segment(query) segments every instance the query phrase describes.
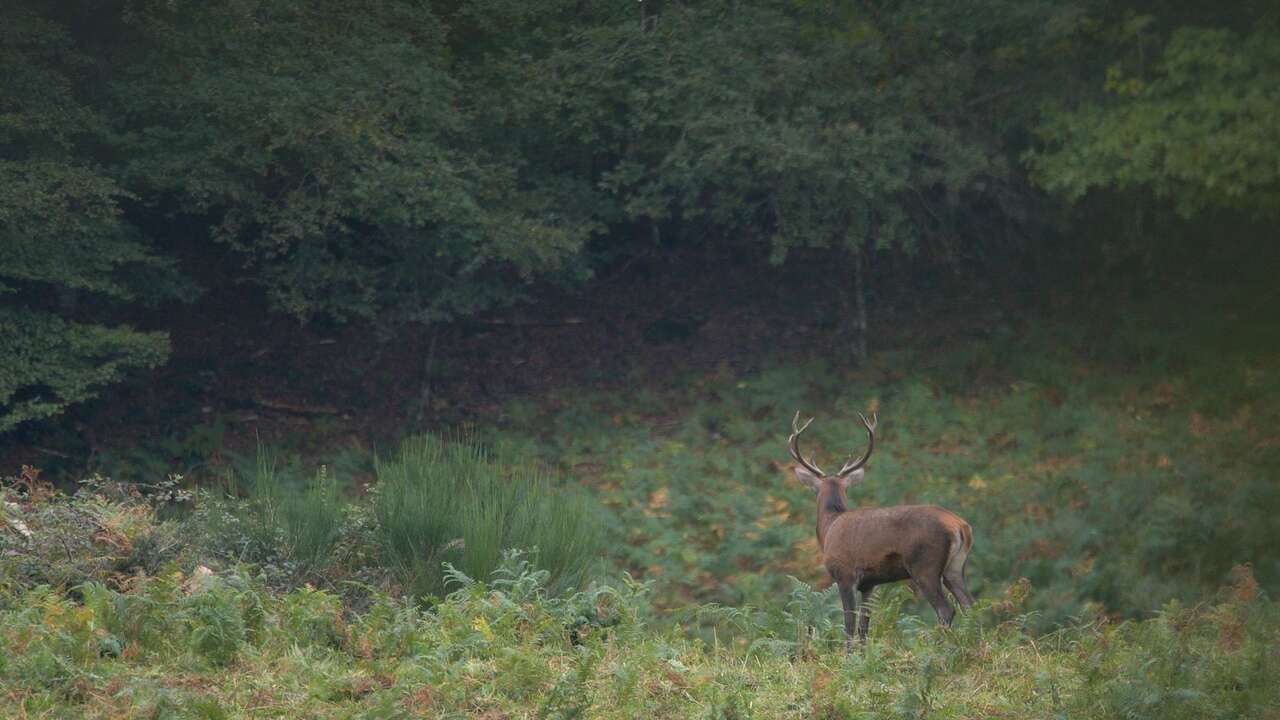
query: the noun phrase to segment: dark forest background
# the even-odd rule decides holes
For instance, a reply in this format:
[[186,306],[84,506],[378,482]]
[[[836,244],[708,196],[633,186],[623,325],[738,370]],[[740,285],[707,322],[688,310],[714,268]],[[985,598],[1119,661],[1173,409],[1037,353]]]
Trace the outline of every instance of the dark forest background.
[[[586,3],[5,2],[0,97],[0,317],[7,350],[0,359],[0,428],[7,444],[91,455],[123,432],[171,431],[212,412],[342,407],[364,429],[431,423],[440,396],[469,407],[482,399],[584,378],[587,369],[654,361],[657,344],[696,337],[710,320],[740,313],[763,322],[738,326],[724,353],[787,348],[793,331],[840,363],[859,363],[917,317],[961,326],[1072,312],[1085,336],[1116,332],[1137,301],[1162,300],[1168,312],[1267,313],[1273,306],[1280,66],[1274,3],[1110,2]],[[538,369],[495,370],[523,358]]]

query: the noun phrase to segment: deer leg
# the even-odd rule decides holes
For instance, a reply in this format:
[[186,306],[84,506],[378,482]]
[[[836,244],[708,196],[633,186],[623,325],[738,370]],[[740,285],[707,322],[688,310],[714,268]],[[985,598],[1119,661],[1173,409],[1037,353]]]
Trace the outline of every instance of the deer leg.
[[934,609],[942,625],[950,627],[955,611],[946,598],[942,591],[941,577],[931,575],[915,576],[916,582],[926,599]]
[[967,589],[965,574],[965,568],[967,564],[968,548],[963,544],[956,544],[956,550],[951,554],[943,571],[943,581],[962,609],[967,610],[974,602],[973,598]]
[[875,586],[871,585],[861,590],[861,601],[859,610],[858,635],[859,641],[865,645],[869,627],[871,607],[868,603]]
[[855,628],[855,615],[858,609],[854,588],[851,583],[838,582],[838,587],[843,606],[844,625],[846,633],[846,652],[851,653],[853,649],[853,639]]
[[957,570],[953,569],[949,567],[943,576],[943,582],[947,588],[955,598],[962,610],[967,610],[972,606],[974,599],[967,589],[963,566]]

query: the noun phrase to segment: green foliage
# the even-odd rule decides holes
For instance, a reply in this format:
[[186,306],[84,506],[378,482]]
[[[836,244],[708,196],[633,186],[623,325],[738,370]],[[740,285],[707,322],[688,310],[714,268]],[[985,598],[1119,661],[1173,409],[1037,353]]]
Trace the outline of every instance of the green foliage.
[[[1188,215],[1226,208],[1263,216],[1276,206],[1275,16],[1263,2],[1197,12],[1192,4],[926,0],[906,5],[795,2],[655,4],[468,0],[437,8],[411,2],[129,2],[79,6],[18,0],[0,33],[0,186],[0,328],[19,350],[0,359],[0,432],[46,418],[166,359],[167,338],[136,329],[164,321],[142,312],[144,302],[193,295],[192,283],[174,272],[178,256],[220,291],[242,282],[262,288],[274,307],[299,317],[369,322],[386,341],[408,325],[450,321],[552,293],[630,259],[685,258],[698,245],[759,269],[797,254],[831,260],[837,300],[847,299],[845,272],[890,258],[896,267],[980,267],[986,279],[1038,264],[1042,281],[1056,278],[1056,260],[1109,243],[1108,232],[1075,233],[1064,254],[1049,226],[1064,213],[1034,191],[1017,162],[1023,156],[1042,185],[1072,200],[1101,187],[1120,190],[1117,214],[1145,217],[1131,199],[1150,190]],[[1165,236],[1162,211],[1136,234]],[[1081,260],[1077,275],[1088,281],[1095,268]]]
[[[1037,628],[1047,629],[1099,610],[1130,616],[1150,614],[1173,598],[1189,604],[1221,583],[1235,563],[1253,562],[1264,588],[1280,589],[1280,569],[1266,548],[1280,541],[1269,518],[1280,509],[1274,478],[1280,461],[1267,435],[1280,407],[1280,386],[1268,370],[1274,359],[1274,340],[1244,341],[1248,320],[1221,330],[1241,337],[1235,352],[1198,341],[1205,329],[1224,322],[1215,312],[1180,315],[1178,332],[1158,326],[1128,337],[1144,348],[1139,365],[1108,355],[1104,363],[1068,349],[1074,341],[1049,328],[992,341],[953,343],[945,351],[885,353],[857,373],[820,363],[781,363],[758,374],[742,376],[727,372],[695,376],[668,392],[625,397],[609,394],[556,397],[542,416],[527,410],[522,426],[544,426],[544,454],[592,483],[608,511],[609,553],[616,563],[641,578],[654,580],[657,603],[674,609],[692,601],[734,608],[776,606],[793,591],[788,574],[814,584],[824,579],[813,534],[813,496],[790,475],[783,446],[791,415],[798,409],[818,417],[805,442],[824,466],[836,464],[863,441],[852,411],[878,409],[882,422],[866,481],[850,493],[853,504],[937,503],[965,517],[976,529],[969,583],[979,597],[1022,576],[1031,580]],[[778,629],[775,639],[803,643],[800,633]],[[911,613],[932,620],[932,611],[920,602]],[[810,627],[831,627],[814,616],[803,623]]]
[[[111,573],[85,583],[69,597],[6,564],[0,576],[0,681],[12,691],[0,698],[0,714],[44,712],[63,717],[93,707],[123,713],[149,708],[199,717],[233,716],[270,699],[283,713],[310,717],[373,716],[456,711],[569,716],[856,717],[889,711],[898,716],[988,717],[994,715],[1093,717],[1247,717],[1280,709],[1274,641],[1280,630],[1280,613],[1246,565],[1232,569],[1228,585],[1192,607],[1168,602],[1150,620],[1065,623],[1048,635],[1034,636],[1036,595],[1026,583],[993,588],[948,631],[903,610],[911,595],[903,586],[882,589],[874,598],[870,646],[841,660],[842,632],[833,595],[792,579],[788,592],[757,607],[691,606],[682,628],[655,621],[650,583],[593,584],[573,592],[555,592],[553,575],[529,553],[505,551],[492,574],[481,580],[452,568],[453,592],[427,611],[419,603],[373,591],[357,612],[338,596],[310,586],[271,592],[255,577],[197,566],[192,572],[135,570],[127,580]],[[87,498],[105,527],[132,527],[134,536],[154,534],[157,521],[134,496],[112,500],[100,494]],[[43,533],[43,508],[58,508],[69,501],[42,497],[19,507],[16,516]],[[112,544],[98,541],[75,552],[110,562]],[[685,634],[701,625],[720,629],[712,646]],[[458,461],[475,461],[474,447],[463,446]]]
[[[531,574],[557,594],[577,589],[601,566],[601,530],[594,506],[584,494],[563,487],[523,458],[511,466],[492,459],[474,442],[445,443],[431,436],[408,440],[397,458],[378,465],[379,479],[366,502],[346,498],[325,465],[308,480],[296,465],[263,448],[244,472],[231,474],[232,488],[244,488],[244,498],[181,490],[176,479],[152,486],[126,485],[95,477],[71,497],[52,492],[33,469],[14,483],[30,489],[22,502],[4,502],[0,528],[0,573],[15,582],[86,588],[83,592],[106,598],[94,588],[119,585],[129,573],[156,573],[173,565],[193,572],[206,565],[223,571],[251,564],[260,580],[281,591],[307,582],[337,590],[345,601],[365,603],[375,588],[399,587],[417,596],[443,595],[449,584],[495,573],[494,585],[523,600],[525,591],[507,577]],[[207,639],[214,662],[230,661],[240,632],[230,615],[225,628]],[[307,609],[309,594],[298,595],[299,624],[332,622],[339,615],[322,607]],[[218,613],[225,610],[215,595],[192,611]],[[579,608],[582,623],[596,622],[592,608]],[[129,642],[129,633],[112,629],[119,642]],[[315,629],[316,638],[337,632]],[[506,556],[516,569],[503,570]]]
[[190,650],[214,666],[227,666],[236,660],[243,645],[250,640],[262,618],[261,596],[235,578],[208,575],[194,578],[197,586],[179,605],[178,617],[188,627]]
[[433,321],[468,315],[518,297],[526,279],[562,271],[594,227],[584,215],[557,202],[555,189],[522,187],[516,179],[519,159],[494,153],[476,141],[471,125],[486,109],[467,106],[447,64],[446,29],[431,8],[415,3],[274,2],[245,4],[145,2],[134,5],[127,17],[132,43],[112,89],[124,131],[121,144],[129,157],[124,177],[149,195],[174,199],[186,212],[210,219],[210,237],[227,243],[256,264],[255,279],[266,287],[277,307],[299,316],[376,317],[389,324]]
[[[496,120],[534,126],[515,139],[560,149],[563,166],[576,157],[593,169],[602,219],[645,229],[646,240],[668,233],[696,244],[722,240],[738,247],[763,241],[777,263],[794,247],[834,247],[853,252],[890,247],[920,248],[923,240],[950,242],[957,231],[980,215],[965,208],[1017,204],[1019,192],[1004,137],[992,129],[994,109],[1011,84],[1031,75],[1029,63],[1009,60],[1035,54],[1061,31],[1054,20],[1072,10],[1059,4],[991,1],[961,11],[950,2],[924,2],[901,8],[795,3],[665,5],[656,14],[646,6],[627,12],[608,2],[576,16],[561,38],[546,32],[483,48],[506,75],[484,80],[498,83],[510,105]],[[496,12],[489,2],[472,2],[466,10],[488,21]],[[541,30],[554,13],[524,19]]]
[[[259,284],[279,308],[304,318],[364,319],[393,328],[465,317],[540,294],[539,281],[579,281],[623,256],[650,255],[676,246],[714,243],[754,262],[782,261],[797,248],[835,248],[832,258],[895,247],[952,266],[974,256],[1016,258],[1002,243],[1032,223],[1033,194],[1014,161],[1038,127],[1042,146],[1028,157],[1042,183],[1073,198],[1099,187],[1152,189],[1188,213],[1225,206],[1261,213],[1275,205],[1274,147],[1274,22],[1238,29],[1260,11],[1232,11],[1233,29],[1191,24],[1195,14],[1159,4],[1130,4],[1105,14],[1096,4],[987,0],[962,7],[941,0],[896,7],[783,2],[652,7],[615,3],[519,5],[502,0],[471,0],[446,9],[407,3],[324,2],[142,3],[97,5],[81,17],[59,4],[18,2],[0,38],[6,73],[0,92],[0,242],[5,251],[3,320],[24,354],[0,361],[0,430],[45,417],[165,358],[165,337],[107,323],[103,316],[135,315],[138,301],[191,293],[172,269],[179,248],[223,267],[210,282]],[[1081,82],[1091,82],[1100,57],[1113,64],[1105,96],[1074,105]],[[154,248],[139,228],[165,240]],[[1154,36],[1160,59],[1147,61]]]
[[469,439],[446,443],[431,435],[408,439],[393,460],[378,463],[378,484],[373,502],[376,533],[386,561],[414,594],[442,594],[447,583],[441,565],[447,561],[471,577],[484,577],[498,568],[503,552],[513,548],[536,549],[536,564],[548,572],[552,588],[565,589],[579,585],[597,558],[601,532],[592,504],[584,495],[555,487],[542,469],[526,464],[508,465],[492,458],[484,447]]
[[356,586],[342,586],[347,582],[378,582],[383,573],[371,566],[377,551],[369,531],[368,508],[345,494],[340,478],[324,464],[310,475],[296,458],[291,458],[276,449],[259,446],[256,455],[234,464],[225,479],[231,495],[200,490],[190,508],[175,521],[187,540],[175,557],[185,563],[202,562],[223,568],[251,564],[262,579],[275,589],[291,588],[306,582],[340,587],[351,594],[360,594]]
[[0,306],[0,334],[6,338],[8,350],[0,360],[0,432],[10,430],[22,422],[50,417],[62,412],[68,405],[95,397],[105,386],[123,379],[130,371],[160,365],[168,355],[168,340],[163,333],[141,332],[122,326],[116,327],[68,322],[52,314]]
[[[545,426],[541,438],[507,430],[491,444],[524,449],[490,455],[477,443],[418,438],[377,466],[378,480],[366,501],[345,500],[328,471],[310,475],[263,452],[240,477],[246,499],[219,499],[201,492],[189,516],[159,524],[150,505],[122,512],[102,486],[91,484],[76,498],[6,507],[0,566],[31,581],[70,587],[176,561],[182,565],[255,563],[274,588],[310,582],[355,602],[365,585],[439,596],[463,578],[487,577],[512,547],[538,551],[531,566],[547,573],[556,592],[576,586],[596,559],[606,559],[654,585],[656,605],[665,609],[700,604],[689,625],[707,639],[741,633],[744,621],[772,628],[757,652],[792,655],[840,641],[838,602],[805,586],[822,580],[812,528],[812,497],[786,471],[781,439],[794,408],[820,416],[806,442],[822,463],[860,443],[847,408],[878,409],[884,422],[867,481],[851,493],[854,504],[939,503],[972,522],[977,543],[970,565],[971,587],[980,597],[1023,576],[1031,582],[1035,627],[1045,630],[1096,612],[1145,617],[1173,599],[1189,604],[1221,583],[1235,563],[1252,562],[1262,586],[1274,593],[1280,573],[1268,550],[1279,540],[1269,519],[1280,506],[1272,478],[1280,462],[1267,433],[1280,406],[1280,387],[1267,371],[1274,334],[1248,339],[1249,320],[1228,327],[1208,309],[1203,315],[1183,314],[1174,343],[1158,325],[1102,356],[1039,350],[1068,345],[1055,329],[952,345],[946,353],[891,352],[858,372],[839,371],[824,363],[783,363],[752,376],[723,371],[688,378],[665,392],[551,398],[550,410],[521,406],[519,427]],[[560,487],[538,468],[537,452],[590,484],[598,503]],[[909,597],[885,593],[881,613],[906,602],[902,617],[932,622],[931,610]],[[1197,339],[1210,326],[1239,336],[1230,353],[1206,347]],[[21,522],[35,540],[28,542],[13,523]]]
[[76,305],[79,294],[129,301],[141,293],[157,298],[172,288],[168,264],[156,257],[135,229],[122,220],[120,205],[129,195],[116,181],[82,156],[84,148],[101,138],[103,118],[81,98],[79,85],[88,71],[89,59],[74,49],[71,36],[22,3],[6,11],[6,22],[0,30],[0,126],[0,273],[0,336],[5,337],[7,350],[0,359],[0,434],[24,422],[54,416],[71,404],[95,397],[105,385],[120,381],[129,371],[157,366],[169,353],[164,333],[138,331],[130,327],[70,321],[63,314]]
[[[92,623],[93,615],[47,587],[39,587],[23,594],[5,607],[4,637],[7,649],[6,660],[0,668],[4,671],[7,685],[14,680],[63,697],[74,697],[76,684],[88,675],[84,666],[98,657],[98,644]],[[29,652],[14,652],[17,648],[29,649]]]
[[[1159,717],[1257,717],[1280,710],[1274,640],[1280,629],[1280,609],[1260,593],[1247,568],[1238,568],[1231,585],[1194,609],[1171,604],[1149,621],[1074,623],[1045,636],[1030,635],[1016,591],[1000,602],[981,601],[950,630],[894,620],[889,602],[876,605],[872,623],[879,631],[868,646],[850,657],[827,645],[812,645],[801,654],[765,655],[754,649],[774,632],[767,622],[742,624],[743,642],[713,647],[649,625],[647,589],[631,582],[559,596],[548,592],[548,575],[518,553],[509,553],[490,582],[468,581],[432,609],[381,594],[365,612],[342,616],[339,598],[311,588],[276,594],[235,573],[140,577],[125,590],[89,587],[83,606],[46,588],[4,584],[0,612],[0,680],[9,691],[0,697],[0,712],[9,717],[38,712],[63,717],[94,713],[192,717],[235,717],[260,711],[264,702],[288,717],[448,717],[456,714],[561,717],[957,717],[1027,716],[1089,718]],[[582,625],[580,612],[590,606],[609,616],[609,624]],[[111,643],[126,636],[123,652]]]
[[1142,189],[1170,202],[1184,217],[1216,208],[1239,209],[1258,214],[1272,214],[1280,203],[1280,164],[1276,157],[1280,127],[1274,108],[1280,101],[1280,48],[1275,39],[1275,29],[1264,24],[1245,34],[1217,28],[1181,27],[1171,34],[1149,71],[1134,62],[1108,67],[1105,82],[1106,97],[1075,107],[1067,106],[1050,115],[1039,131],[1046,148],[1027,157],[1043,185],[1074,200],[1095,188]]
[[[155,572],[183,544],[175,524],[157,522],[153,507],[137,501],[117,502],[95,492],[82,492],[70,497],[59,494],[34,502],[6,489],[0,489],[0,501],[5,503],[4,524],[0,524],[0,576],[30,584],[66,588],[88,583],[103,583],[120,574],[138,569]],[[36,484],[37,496],[49,492],[48,487]]]
[[259,534],[258,547],[263,557],[287,558],[298,575],[305,576],[323,568],[329,563],[340,539],[346,517],[346,506],[336,479],[322,465],[311,481],[304,484],[294,482],[267,448],[259,448],[254,473],[247,484],[252,532]]
[[280,622],[285,632],[299,644],[305,646],[336,647],[343,641],[346,627],[340,598],[314,589],[309,586],[292,591],[284,597],[280,610]]
[[173,606],[180,601],[183,589],[177,575],[171,574],[156,576],[145,580],[145,587],[134,587],[131,592],[118,592],[97,581],[80,586],[84,607],[93,614],[98,635],[99,653],[113,657],[122,657],[127,649],[130,657],[161,657],[179,650],[174,644],[182,629],[179,616],[173,612]]
[[[232,484],[245,498],[196,493],[190,513],[156,509],[180,493],[154,481],[222,446],[219,420],[142,453],[102,458],[153,483],[130,495],[95,480],[68,498],[26,476],[0,496],[0,716],[288,717],[1253,717],[1280,713],[1276,643],[1280,506],[1275,323],[1180,306],[1089,329],[1045,330],[882,353],[854,372],[840,362],[782,360],[745,375],[725,369],[682,379],[669,389],[593,395],[574,389],[510,407],[502,438],[529,452],[488,454],[477,442],[414,438],[383,463],[369,499],[344,498],[337,475],[260,455]],[[192,294],[172,258],[196,257],[212,283],[251,282],[289,314],[378,322],[384,330],[469,316],[545,293],[539,283],[580,281],[596,269],[686,245],[716,245],[761,266],[814,247],[962,265],[1009,238],[1058,208],[1035,197],[1013,161],[1038,130],[1040,146],[1025,157],[1040,184],[1073,201],[1103,188],[1168,200],[1185,217],[1234,210],[1261,217],[1277,208],[1275,15],[1253,3],[1203,23],[1189,3],[919,2],[912,4],[553,2],[366,3],[151,0],[78,6],[17,0],[0,25],[0,377],[0,433],[51,417],[167,357],[168,340],[140,310],[148,302]],[[881,443],[854,503],[938,502],[971,520],[977,540],[969,571],[980,604],[945,631],[903,585],[874,594],[871,646],[843,660],[840,607],[816,563],[811,496],[788,477],[781,440],[796,408],[820,415],[808,441],[827,464],[850,448],[853,409],[881,411]],[[529,457],[531,451],[584,482],[596,498],[565,487]],[[585,583],[604,553],[627,577],[614,585]],[[1072,251],[1110,242],[1103,230],[1067,243]],[[1126,199],[1114,212],[1147,216]],[[1052,233],[1026,241],[1052,250]]]

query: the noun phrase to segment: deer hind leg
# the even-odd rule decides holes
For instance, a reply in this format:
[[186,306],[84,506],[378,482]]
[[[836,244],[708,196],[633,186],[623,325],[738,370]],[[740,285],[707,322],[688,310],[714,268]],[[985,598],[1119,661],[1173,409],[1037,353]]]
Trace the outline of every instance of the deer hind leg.
[[972,605],[974,600],[967,588],[963,566],[956,570],[948,570],[943,577],[943,582],[947,588],[955,598],[962,610],[968,610]]
[[919,591],[934,609],[941,624],[949,628],[955,613],[942,588],[943,573],[952,554],[954,542],[948,542],[948,546],[939,549],[936,545],[922,544],[907,564],[905,569]]
[[970,545],[963,536],[958,536],[954,542],[945,567],[943,571],[943,582],[963,610],[968,610],[972,605],[974,600],[967,588],[965,572]]
[[914,579],[922,594],[934,609],[942,625],[949,627],[956,611],[947,600],[942,590],[941,577],[929,573],[922,575],[916,575]]

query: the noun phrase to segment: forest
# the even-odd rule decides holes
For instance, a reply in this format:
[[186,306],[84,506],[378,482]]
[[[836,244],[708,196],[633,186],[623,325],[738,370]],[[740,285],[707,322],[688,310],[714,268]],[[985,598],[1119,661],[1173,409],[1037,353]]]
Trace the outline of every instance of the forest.
[[[1280,3],[1270,0],[916,0],[536,0],[0,0],[0,717],[27,718],[1242,718],[1280,715],[1280,275]],[[840,587],[823,564],[814,493],[797,478],[787,442],[795,415],[816,418],[804,437],[805,457],[829,469],[868,448],[859,414],[876,418],[874,452],[847,491],[850,507],[941,505],[973,527],[967,574],[976,602],[943,627],[917,582],[885,585],[869,598],[870,638],[847,653]]]

